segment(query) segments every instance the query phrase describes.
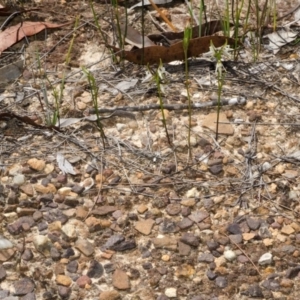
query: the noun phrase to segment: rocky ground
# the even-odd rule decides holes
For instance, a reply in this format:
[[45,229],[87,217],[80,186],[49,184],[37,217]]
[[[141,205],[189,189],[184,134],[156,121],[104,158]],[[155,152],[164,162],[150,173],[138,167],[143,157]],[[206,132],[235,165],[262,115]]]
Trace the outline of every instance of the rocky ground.
[[[86,66],[92,73],[99,87],[98,107],[106,108],[153,105],[159,103],[155,82],[143,82],[148,68],[126,63],[124,68],[112,62],[110,53],[104,46],[96,31],[90,7],[85,1],[39,3],[40,12],[28,16],[61,23],[72,20],[70,16],[81,15],[83,26],[76,33],[69,67],[64,66],[71,37],[72,25],[37,35],[24,42],[27,51],[19,54],[22,45],[14,46],[15,54],[2,53],[1,67],[25,57],[27,67],[19,71],[23,74],[13,83],[2,82],[0,98],[0,168],[0,262],[0,299],[93,299],[110,300],[117,299],[144,300],[185,299],[189,300],[212,299],[299,299],[300,288],[299,161],[299,50],[297,45],[287,47],[275,55],[263,52],[258,63],[248,63],[250,52],[245,50],[237,62],[228,61],[222,96],[224,102],[238,98],[240,102],[222,107],[218,140],[215,131],[217,89],[214,65],[190,67],[190,91],[193,103],[200,103],[202,108],[192,110],[191,148],[187,147],[188,113],[186,109],[177,109],[179,104],[187,104],[184,71],[166,65],[168,72],[163,99],[165,104],[173,105],[174,110],[165,110],[166,123],[172,146],[168,143],[160,110],[129,111],[121,110],[101,114],[105,137],[104,145],[94,117],[90,85],[80,66]],[[48,106],[55,109],[54,93],[60,89],[63,74],[67,75],[60,105],[61,129],[38,128],[15,116],[28,116],[38,124],[46,125]],[[105,17],[110,10],[108,6],[98,2],[93,5],[100,18],[102,28],[108,32],[111,28]],[[176,3],[177,15],[185,10],[185,4]],[[129,17],[134,20],[140,16],[138,11]],[[36,54],[42,61],[37,67]]]

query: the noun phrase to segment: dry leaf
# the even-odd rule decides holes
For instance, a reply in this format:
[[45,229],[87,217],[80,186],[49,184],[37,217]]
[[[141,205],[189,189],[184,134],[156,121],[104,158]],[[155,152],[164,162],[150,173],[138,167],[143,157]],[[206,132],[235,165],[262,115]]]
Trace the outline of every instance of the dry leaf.
[[[179,42],[174,44],[169,47],[159,46],[153,46],[141,49],[134,50],[130,51],[121,50],[113,46],[108,45],[108,47],[114,50],[117,55],[131,62],[138,64],[144,64],[142,65],[160,63],[160,59],[163,63],[167,63],[176,60],[184,60],[185,58],[183,47],[183,42]],[[211,42],[213,43],[215,47],[221,47],[227,42],[228,45],[235,45],[235,40],[221,36],[207,36],[205,37],[197,38],[190,40],[187,57],[195,57],[201,54],[209,51],[209,47]]]
[[58,28],[70,24],[70,23],[61,24],[57,24],[46,22],[24,22],[8,28],[2,32],[0,34],[0,54],[5,50],[14,44],[22,39],[26,36],[30,36],[38,33],[43,30],[47,28]]

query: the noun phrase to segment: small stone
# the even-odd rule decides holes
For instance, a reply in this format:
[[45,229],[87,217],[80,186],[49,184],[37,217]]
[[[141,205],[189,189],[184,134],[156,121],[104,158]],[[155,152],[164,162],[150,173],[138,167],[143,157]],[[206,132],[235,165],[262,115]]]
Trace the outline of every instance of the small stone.
[[186,244],[194,247],[198,247],[200,243],[200,237],[198,236],[193,235],[195,234],[189,233],[185,233],[180,239],[180,241]]
[[211,251],[215,250],[219,247],[219,243],[218,243],[214,240],[209,240],[211,241],[207,241],[207,243],[206,243],[209,250]]
[[26,185],[22,185],[20,188],[21,191],[27,195],[31,197],[34,195],[34,190],[32,185],[30,184],[24,184]]
[[191,199],[186,199],[181,201],[180,204],[186,207],[192,207],[196,204],[196,200],[193,198],[189,198]]
[[268,246],[272,246],[274,242],[274,240],[269,238],[265,238],[267,239],[263,239],[263,244],[268,247]]
[[154,243],[155,248],[160,249],[165,249],[173,251],[177,249],[177,243],[176,239],[168,237],[164,236],[166,237],[157,238],[153,238],[152,241],[153,245]]
[[77,235],[76,226],[73,224],[68,223],[64,225],[63,226],[61,229],[64,234],[71,240],[75,240],[77,237]]
[[215,280],[218,275],[211,270],[208,270],[206,274],[209,280]]
[[179,214],[181,211],[181,205],[178,203],[174,203],[167,205],[166,210],[166,211],[170,216],[174,216]]
[[55,261],[59,260],[61,257],[61,255],[59,251],[55,247],[51,247],[50,254],[51,258]]
[[243,239],[243,235],[241,234],[232,234],[230,235],[229,236],[230,240],[232,243],[239,244],[241,243]]
[[88,209],[86,207],[82,206],[78,206],[77,208],[76,206],[76,216],[77,218],[83,220],[81,219],[85,219],[88,213]]
[[25,295],[32,292],[34,290],[35,286],[34,282],[31,279],[27,278],[23,278],[13,284],[13,285],[15,289],[14,295],[19,296]]
[[191,247],[190,246],[183,243],[179,241],[178,244],[178,249],[179,255],[183,256],[187,256],[189,255],[191,251]]
[[294,233],[295,231],[292,226],[288,225],[284,225],[281,230],[281,233],[288,235],[290,235]]
[[203,253],[198,257],[198,261],[201,262],[209,263],[214,262],[214,256],[212,254],[208,253]]
[[247,224],[251,230],[256,230],[260,227],[261,223],[262,222],[258,219],[250,218],[250,217],[246,219]]
[[216,265],[217,269],[218,268],[222,266],[225,266],[227,261],[226,260],[224,256],[220,256],[220,257],[214,259],[214,261]]
[[155,223],[155,221],[151,219],[147,219],[143,221],[139,221],[135,223],[135,229],[141,233],[145,235],[149,235],[151,232],[152,228]]
[[20,186],[21,185],[25,182],[25,176],[22,174],[18,174],[14,176],[12,182],[12,184]]
[[280,286],[286,288],[292,288],[294,285],[294,281],[290,279],[284,278],[282,278],[280,282]]
[[88,241],[84,239],[80,238],[79,237],[75,243],[75,247],[86,256],[91,256],[94,252],[94,248],[93,244],[92,244]]
[[77,194],[80,195],[85,189],[85,187],[78,184],[75,184],[72,188],[71,190],[72,192]]
[[166,254],[164,255],[162,255],[161,259],[166,262],[170,260],[170,256]]
[[5,279],[7,274],[6,275],[6,270],[5,269],[1,264],[0,269],[0,282]]
[[199,223],[203,221],[207,218],[209,217],[209,213],[207,211],[199,210],[197,211],[192,213],[189,217],[189,219],[190,219],[196,223]]
[[182,230],[185,230],[193,226],[194,222],[188,218],[183,218],[182,220],[177,223],[178,227]]
[[87,275],[82,275],[84,276],[80,276],[76,281],[76,284],[81,288],[85,288],[87,284],[88,285],[91,285],[92,281]]
[[34,187],[35,191],[40,193],[43,194],[51,194],[51,193],[55,194],[57,190],[56,191],[56,187],[52,184],[50,183],[46,186],[39,184],[35,184]]
[[230,261],[230,262],[235,260],[237,256],[236,255],[234,251],[230,250],[226,250],[225,252],[224,250],[224,256],[226,259],[226,260]]
[[76,273],[78,269],[78,262],[76,260],[72,260],[74,261],[70,261],[67,265],[66,268],[68,272],[72,273]]
[[224,288],[228,285],[228,281],[227,281],[226,277],[222,276],[218,276],[215,280],[216,285],[220,288]]
[[183,217],[188,217],[191,213],[191,208],[187,207],[182,207],[181,214]]
[[188,278],[194,275],[195,274],[195,270],[193,266],[187,264],[183,264],[178,266],[175,272],[175,276],[179,277],[178,278],[182,277],[183,278]]
[[44,256],[49,257],[50,257],[50,251],[52,246],[53,246],[50,240],[47,236],[39,235],[35,235],[33,238],[33,243],[37,251],[43,253]]
[[69,298],[70,295],[72,291],[73,290],[69,287],[58,285],[57,289],[58,293],[62,300],[63,299]]
[[55,221],[51,223],[48,225],[48,230],[51,232],[56,231],[60,231],[61,229],[61,222],[59,221]]
[[45,161],[36,159],[37,158],[32,158],[27,161],[27,163],[29,166],[31,168],[37,171],[42,171],[45,167],[46,166]]
[[90,263],[90,265],[87,274],[90,278],[99,278],[103,275],[104,271],[103,265],[98,262],[99,261],[93,260]]
[[162,233],[174,233],[179,231],[179,228],[175,222],[170,219],[166,218],[164,218],[159,227],[159,231]]
[[67,286],[67,287],[71,285],[72,281],[71,278],[65,275],[58,275],[57,274],[56,279],[57,284],[64,285],[62,286]]
[[271,264],[272,262],[272,257],[273,257],[271,253],[267,253],[263,254],[259,259],[258,262],[260,265],[264,265]]
[[239,255],[238,258],[238,262],[243,263],[245,263],[249,261],[249,259],[244,255]]
[[286,273],[285,277],[291,279],[292,279],[299,275],[300,271],[300,265],[297,266],[293,268],[289,268],[286,272]]
[[112,283],[115,288],[122,290],[126,290],[130,288],[130,283],[128,275],[124,271],[120,269],[116,269],[112,277]]
[[165,295],[169,298],[176,298],[177,296],[177,289],[172,287],[168,287],[170,288],[166,288],[165,291]]
[[258,235],[262,238],[260,239],[268,238],[272,238],[272,235],[268,228],[267,224],[263,223],[262,223],[258,231]]
[[117,210],[117,207],[113,206],[101,206],[97,208],[93,210],[92,209],[92,214],[102,216],[110,214]]
[[257,284],[252,284],[254,285],[250,285],[247,291],[244,292],[244,294],[246,294],[248,296],[255,298],[263,298],[264,295],[263,295],[261,287]]
[[100,300],[117,300],[121,299],[121,295],[117,291],[113,290],[111,291],[105,291],[101,292],[99,299]]
[[14,246],[9,240],[0,235],[0,250],[13,248]]
[[229,224],[227,227],[227,231],[232,234],[242,234],[241,228],[240,228],[239,224],[235,223],[231,223],[233,224]]
[[9,261],[15,254],[16,250],[13,248],[9,249],[1,250],[0,253],[0,262],[2,262]]
[[[21,300],[36,300],[36,296],[34,292],[30,292],[32,293],[29,293],[24,296],[19,299]],[[6,300],[8,300],[7,298]]]
[[193,188],[187,191],[186,194],[186,198],[196,198],[200,197],[200,192],[196,189],[198,188],[193,187]]
[[243,233],[243,239],[244,241],[248,241],[254,238],[256,235],[255,233]]
[[139,214],[144,214],[147,210],[148,212],[148,207],[144,204],[142,204],[138,206],[137,210]]
[[211,173],[211,174],[216,175],[218,175],[222,173],[223,171],[223,165],[219,164],[221,165],[215,165],[211,166],[208,168]]

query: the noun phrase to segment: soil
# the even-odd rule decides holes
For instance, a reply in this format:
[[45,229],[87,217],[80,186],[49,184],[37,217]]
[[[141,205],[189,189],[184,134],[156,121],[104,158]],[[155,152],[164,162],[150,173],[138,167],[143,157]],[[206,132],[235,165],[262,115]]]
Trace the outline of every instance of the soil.
[[[155,80],[146,78],[150,71],[155,72],[158,66],[141,66],[125,61],[117,62],[99,34],[89,1],[29,1],[24,4],[15,2],[13,8],[39,8],[16,17],[7,27],[25,20],[72,24],[56,29],[47,30],[25,39],[3,52],[0,57],[1,73],[14,75],[0,77],[0,219],[0,299],[181,299],[298,299],[300,287],[300,241],[299,118],[299,47],[296,43],[283,45],[277,53],[265,49],[263,43],[256,61],[254,48],[241,48],[237,59],[223,61],[221,100],[224,105],[220,108],[218,134],[216,130],[218,91],[215,60],[206,56],[190,60],[188,83],[183,65],[166,64],[160,93]],[[94,1],[93,7],[103,34],[113,43],[112,6],[101,1]],[[177,2],[164,6],[173,23],[182,31],[189,17],[185,3]],[[157,26],[170,30],[148,6],[145,10],[145,34],[158,32]],[[129,13],[130,25],[141,31],[142,9],[137,7]],[[277,8],[281,17],[296,4],[286,2]],[[281,19],[282,24],[293,21],[296,11]],[[189,121],[187,83],[193,107]],[[119,1],[120,16],[125,13],[125,4]],[[53,116],[59,110],[57,124],[50,124]],[[168,109],[163,109],[164,121],[159,104],[161,100]],[[209,10],[211,19],[216,17],[212,5]],[[25,63],[13,69],[17,60]],[[73,29],[77,15],[79,28]],[[100,121],[94,112],[98,106]],[[1,24],[8,17],[0,17]]]

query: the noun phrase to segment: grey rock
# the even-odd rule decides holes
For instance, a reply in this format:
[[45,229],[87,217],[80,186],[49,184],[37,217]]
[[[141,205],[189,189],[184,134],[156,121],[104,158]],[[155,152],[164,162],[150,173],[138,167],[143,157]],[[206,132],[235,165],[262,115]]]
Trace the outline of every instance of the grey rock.
[[93,260],[90,263],[90,265],[87,274],[90,278],[99,278],[103,275],[104,271],[103,265],[98,262],[99,261]]
[[66,248],[62,254],[62,258],[69,258],[75,255],[75,252],[73,248],[69,247],[67,249]]
[[175,222],[167,218],[164,218],[162,223],[159,226],[159,230],[160,232],[165,234],[166,233],[175,233],[179,231],[180,230],[178,226],[177,226]]
[[51,258],[55,261],[59,260],[61,257],[61,255],[57,248],[53,247],[51,247],[50,252],[50,254]]
[[243,239],[243,238],[242,234],[231,234],[230,236],[229,234],[230,241],[233,243],[238,244],[242,243]]
[[286,272],[285,277],[291,279],[295,278],[300,272],[300,265],[297,266],[292,268],[289,268]]
[[215,250],[219,247],[219,243],[214,240],[209,240],[211,241],[207,241],[207,243],[206,243],[209,250],[211,251]]
[[70,261],[67,265],[66,268],[68,272],[72,273],[76,273],[78,269],[78,262],[76,260],[72,260],[74,261]]
[[66,299],[69,298],[69,297],[71,294],[72,289],[70,287],[62,286],[63,285],[58,285],[57,290],[59,295],[62,299]]
[[208,217],[209,217],[209,213],[207,211],[199,210],[197,211],[192,213],[189,217],[190,219],[196,223],[202,222],[204,220]]
[[258,298],[263,298],[264,296],[262,292],[262,291],[261,287],[257,284],[252,284],[254,285],[250,285],[247,291],[247,294],[246,295],[251,297]]
[[32,293],[29,293],[24,296],[19,299],[21,300],[36,300],[36,296],[34,292],[30,292]]
[[247,224],[251,230],[256,230],[260,227],[261,223],[261,220],[252,218],[250,217],[249,216],[246,220]]
[[242,234],[241,228],[240,228],[239,224],[235,223],[231,223],[233,224],[229,224],[227,227],[227,231],[231,234],[235,235],[236,234]]
[[28,278],[23,278],[13,284],[13,285],[15,289],[14,295],[19,296],[25,295],[29,293],[33,292],[33,290],[35,286],[32,280]]
[[91,256],[94,252],[94,245],[87,240],[82,238],[78,238],[76,242],[75,243],[75,247],[82,253],[86,256]]
[[134,249],[137,247],[136,241],[133,239],[130,239],[126,240],[122,242],[111,247],[110,248],[111,250],[118,251],[122,252],[125,251],[129,250]]
[[30,261],[33,257],[33,253],[32,253],[31,249],[25,249],[23,253],[21,258],[26,261]]
[[280,285],[278,280],[274,279],[268,279],[264,281],[263,280],[262,286],[267,289],[273,291],[278,291],[280,289]]
[[191,208],[187,207],[182,207],[181,211],[181,215],[184,217],[186,217],[190,215],[191,213]]
[[75,193],[80,194],[84,191],[85,188],[84,187],[77,184],[75,184],[72,188],[72,190],[71,191]]
[[104,265],[104,270],[105,268],[106,273],[111,273],[115,271],[115,265],[112,263],[108,263]]
[[214,165],[209,167],[209,171],[214,175],[218,175],[222,173],[223,171],[223,165],[219,165],[221,164],[217,165]]
[[181,205],[178,203],[172,203],[168,205],[167,204],[166,211],[170,216],[174,216],[179,214],[181,211]]
[[224,288],[228,285],[228,281],[227,281],[226,277],[222,276],[218,276],[217,278],[216,276],[215,283],[219,288]]
[[216,279],[218,275],[211,270],[208,270],[206,274],[209,280],[215,280]]
[[185,230],[193,226],[194,222],[188,218],[183,218],[182,220],[177,223],[178,227],[182,230]]
[[203,262],[210,263],[214,261],[214,256],[212,254],[208,253],[202,253],[198,258],[199,263],[200,262]]
[[119,244],[125,240],[125,237],[123,235],[115,234],[117,235],[112,235],[101,248],[102,252],[103,251],[107,249],[110,249],[116,245]]
[[194,247],[198,247],[200,243],[200,237],[198,236],[193,235],[195,234],[189,233],[185,233],[185,235],[184,233],[180,239],[180,241],[186,244]]
[[7,274],[6,275],[6,270],[5,269],[1,264],[0,269],[0,281],[4,280],[5,279]]
[[0,299],[4,299],[4,298],[8,297],[9,293],[9,291],[7,290],[0,290]]
[[189,255],[191,251],[191,247],[188,245],[179,241],[178,244],[178,249],[179,255],[183,256],[187,256]]

